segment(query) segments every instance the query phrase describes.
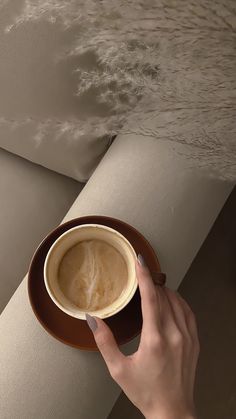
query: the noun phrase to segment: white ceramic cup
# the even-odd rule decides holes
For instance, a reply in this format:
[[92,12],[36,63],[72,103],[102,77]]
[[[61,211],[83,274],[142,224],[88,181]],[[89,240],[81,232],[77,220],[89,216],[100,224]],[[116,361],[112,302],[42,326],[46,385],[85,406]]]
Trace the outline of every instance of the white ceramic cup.
[[95,239],[102,240],[116,248],[118,252],[122,255],[126,263],[128,275],[126,286],[119,297],[110,305],[102,309],[94,311],[88,311],[89,315],[105,318],[112,316],[122,310],[129,302],[132,298],[136,290],[138,285],[136,276],[135,263],[137,256],[134,249],[128,240],[119,232],[107,226],[98,224],[84,224],[66,231],[52,245],[47,254],[44,265],[44,280],[47,291],[54,303],[65,313],[73,317],[85,320],[85,311],[80,310],[76,305],[65,297],[60,288],[58,283],[57,276],[58,269],[62,258],[69,249],[81,241]]

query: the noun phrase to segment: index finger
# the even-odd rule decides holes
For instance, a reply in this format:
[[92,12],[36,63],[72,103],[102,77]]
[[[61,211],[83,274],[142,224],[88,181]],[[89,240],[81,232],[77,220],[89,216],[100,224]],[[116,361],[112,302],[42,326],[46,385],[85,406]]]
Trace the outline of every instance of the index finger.
[[146,265],[141,265],[137,258],[136,263],[136,273],[138,281],[141,298],[141,303],[143,322],[143,332],[151,333],[160,329],[160,299],[157,288],[155,286],[148,268]]

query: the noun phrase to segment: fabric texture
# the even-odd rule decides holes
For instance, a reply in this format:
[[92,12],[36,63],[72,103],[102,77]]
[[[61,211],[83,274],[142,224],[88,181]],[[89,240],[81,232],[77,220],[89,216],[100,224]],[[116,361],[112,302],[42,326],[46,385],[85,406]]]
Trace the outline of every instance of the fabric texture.
[[2,102],[0,108],[0,145],[31,160],[76,178],[81,181],[87,180],[111,143],[113,136],[120,132],[131,132],[152,137],[159,141],[169,140],[186,145],[181,151],[191,159],[192,165],[213,176],[236,181],[236,123],[236,56],[235,52],[236,32],[236,4],[234,0],[198,1],[180,0],[174,3],[167,0],[89,0],[85,2],[81,0],[2,0],[0,4],[1,10],[1,56],[0,85]]
[[[149,241],[159,258],[163,271],[167,273],[168,286],[175,289],[181,281],[229,194],[232,188],[228,183],[202,177],[197,172],[190,169],[188,161],[179,154],[173,153],[170,142],[160,143],[145,137],[132,135],[117,137],[72,206],[64,219],[66,221],[79,216],[98,214],[116,217],[129,223],[139,230]],[[115,401],[120,393],[120,389],[111,378],[100,355],[76,350],[60,343],[47,334],[36,320],[29,303],[27,292],[27,276],[22,283],[3,312],[0,317],[0,363],[1,367],[0,392],[1,419],[94,419],[103,419],[107,417]],[[137,348],[138,338],[124,348],[130,353]],[[157,176],[152,176],[155,169]]]
[[0,314],[19,285],[28,269],[31,258],[36,248],[47,233],[58,225],[84,186],[74,180],[39,166],[4,150],[0,148],[0,250]]

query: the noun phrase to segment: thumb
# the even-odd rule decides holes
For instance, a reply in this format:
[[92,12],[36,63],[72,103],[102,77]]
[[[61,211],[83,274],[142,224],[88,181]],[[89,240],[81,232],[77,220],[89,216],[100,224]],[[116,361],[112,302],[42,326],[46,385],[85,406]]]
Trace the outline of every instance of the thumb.
[[104,359],[109,371],[113,378],[117,376],[119,371],[121,371],[126,358],[119,349],[112,332],[105,322],[101,318],[93,317],[86,313],[86,319],[88,324],[94,335],[95,340],[99,350]]

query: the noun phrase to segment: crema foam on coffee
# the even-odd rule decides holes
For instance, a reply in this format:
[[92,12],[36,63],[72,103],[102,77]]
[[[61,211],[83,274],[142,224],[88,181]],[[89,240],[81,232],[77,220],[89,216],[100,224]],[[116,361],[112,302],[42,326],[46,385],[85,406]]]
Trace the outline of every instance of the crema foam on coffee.
[[59,265],[58,272],[58,283],[61,290],[67,299],[74,303],[79,309],[92,311],[102,309],[113,303],[119,297],[126,285],[128,276],[127,266],[123,257],[119,251],[113,246],[102,240],[93,239],[80,242],[68,250],[63,257]]

